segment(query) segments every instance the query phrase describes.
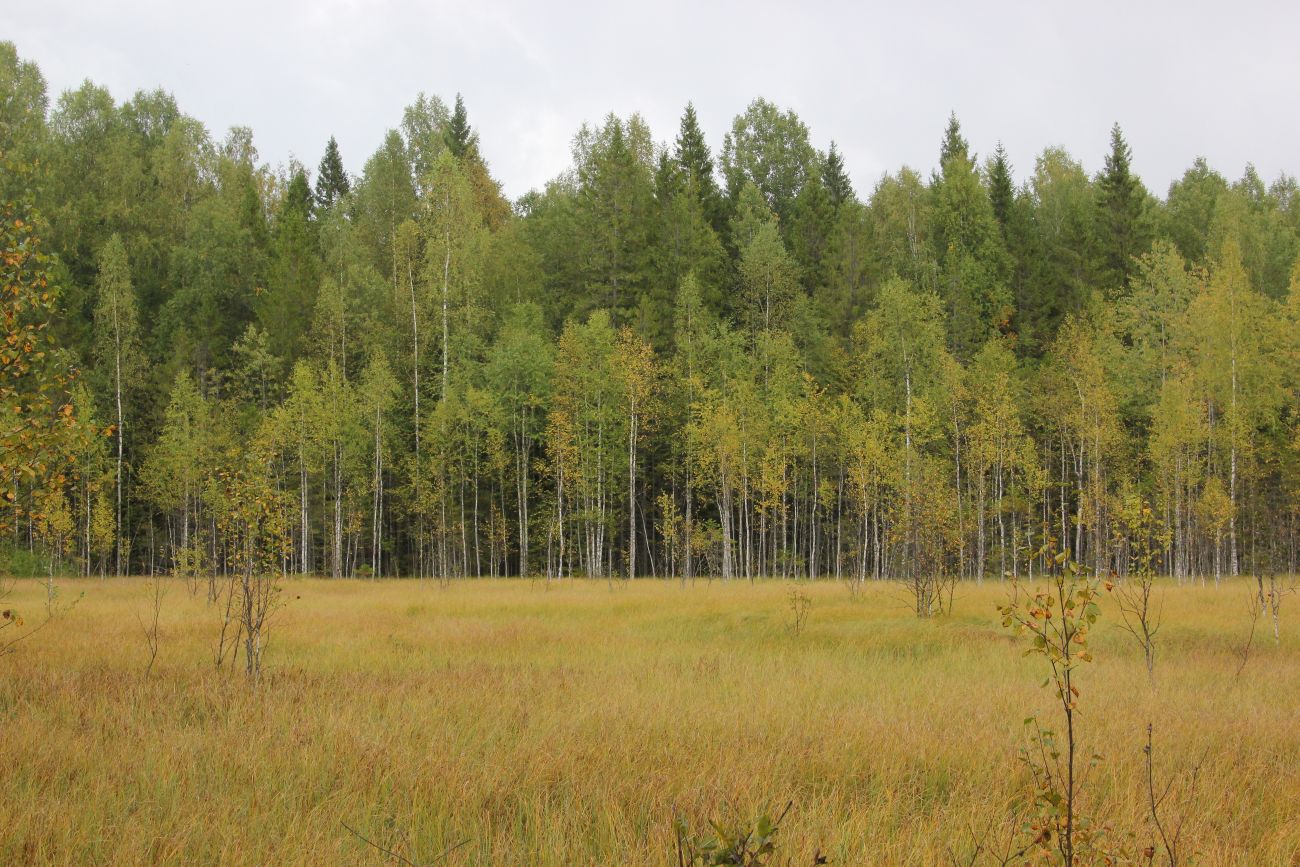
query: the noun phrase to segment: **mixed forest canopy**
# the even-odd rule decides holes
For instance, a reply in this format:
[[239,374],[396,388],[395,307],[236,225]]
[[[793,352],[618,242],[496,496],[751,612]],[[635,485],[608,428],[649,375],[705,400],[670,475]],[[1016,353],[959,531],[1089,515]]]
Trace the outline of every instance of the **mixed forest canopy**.
[[61,470],[22,433],[5,433],[4,530],[11,559],[84,574],[227,571],[250,558],[286,573],[334,575],[830,576],[870,580],[924,572],[976,579],[1025,569],[1018,552],[1054,537],[1094,568],[1126,570],[1133,515],[1151,504],[1167,569],[1180,578],[1296,568],[1300,506],[1300,198],[1294,177],[1265,181],[1249,165],[1235,181],[1198,159],[1161,197],[1132,172],[1130,148],[1117,124],[1104,165],[1092,173],[1062,148],[1047,148],[1031,166],[1011,166],[1000,146],[977,153],[955,118],[936,118],[935,151],[857,191],[834,143],[821,151],[796,113],[758,98],[742,110],[721,142],[707,142],[689,104],[676,131],[651,131],[639,116],[609,117],[574,134],[571,167],[544,188],[507,202],[484,160],[466,104],[420,94],[354,176],[331,138],[317,166],[266,167],[244,127],[216,137],[161,90],[119,101],[92,82],[53,98],[35,64],[0,42],[0,173],[8,334],[6,404],[58,436]]

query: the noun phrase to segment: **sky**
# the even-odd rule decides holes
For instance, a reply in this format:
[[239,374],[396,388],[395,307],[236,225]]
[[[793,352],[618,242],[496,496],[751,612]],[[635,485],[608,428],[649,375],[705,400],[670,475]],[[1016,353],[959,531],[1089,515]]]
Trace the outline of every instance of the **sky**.
[[859,193],[866,195],[882,174],[908,165],[929,174],[950,112],[955,112],[974,151],[983,157],[1003,142],[1019,183],[1031,174],[1044,147],[1062,145],[1092,173],[1101,168],[1113,122],[1119,122],[1132,148],[1135,169],[1158,196],[1199,156],[1233,180],[1252,162],[1265,180],[1300,171],[1300,2],[1124,2],[785,3],[658,0],[654,2],[506,2],[502,0],[223,0],[0,0],[0,38],[15,41],[20,56],[39,64],[53,97],[89,78],[123,101],[139,89],[164,88],[219,139],[232,124],[250,126],[262,161],[277,167],[294,157],[314,169],[331,134],[337,137],[348,171],[357,173],[421,91],[451,101],[462,92],[490,168],[513,199],[567,169],[572,137],[582,123],[639,111],[660,142],[672,142],[685,104],[693,101],[716,156],[733,118],[759,95],[799,114],[819,150],[836,141]]

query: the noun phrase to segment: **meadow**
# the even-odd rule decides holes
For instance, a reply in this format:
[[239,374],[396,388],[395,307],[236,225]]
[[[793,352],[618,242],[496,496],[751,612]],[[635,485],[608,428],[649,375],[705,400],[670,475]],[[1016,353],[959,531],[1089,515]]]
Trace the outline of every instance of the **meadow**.
[[[0,662],[0,864],[397,864],[361,836],[417,864],[676,864],[673,821],[744,820],[791,805],[779,832],[781,864],[810,864],[818,851],[838,865],[963,863],[978,842],[999,850],[1014,831],[1028,776],[1018,760],[1027,716],[1053,720],[1053,695],[1040,686],[1046,670],[999,621],[1006,584],[960,585],[951,616],[917,621],[898,585],[869,585],[857,596],[832,581],[796,585],[811,602],[802,631],[795,631],[789,583],[472,580],[460,582],[287,580],[273,621],[262,683],[250,686],[241,668],[213,666],[219,614],[179,582],[169,582],[162,605],[159,655],[150,674],[142,624],[150,608],[146,581],[62,581],[63,611]],[[1247,582],[1217,587],[1159,585],[1164,607],[1153,682],[1108,598],[1092,641],[1095,662],[1080,671],[1082,744],[1104,757],[1087,779],[1088,809],[1138,852],[1148,842],[1145,725],[1154,723],[1156,781],[1175,780],[1165,814],[1183,820],[1184,847],[1202,864],[1300,865],[1300,598],[1281,610],[1280,641],[1262,618],[1245,664]],[[44,618],[44,588],[24,580],[4,602],[35,623]]]

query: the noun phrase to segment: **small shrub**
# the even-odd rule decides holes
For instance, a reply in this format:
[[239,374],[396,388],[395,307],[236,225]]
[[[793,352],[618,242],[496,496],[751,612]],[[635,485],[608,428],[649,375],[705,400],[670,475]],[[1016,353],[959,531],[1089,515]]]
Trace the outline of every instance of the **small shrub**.
[[[710,820],[711,834],[693,835],[685,821],[679,818],[674,823],[677,867],[762,867],[776,864],[775,858],[778,847],[778,832],[793,803],[789,802],[775,819],[765,813],[752,823],[739,823],[728,826]],[[818,852],[812,860],[811,865],[824,865],[830,862]]]

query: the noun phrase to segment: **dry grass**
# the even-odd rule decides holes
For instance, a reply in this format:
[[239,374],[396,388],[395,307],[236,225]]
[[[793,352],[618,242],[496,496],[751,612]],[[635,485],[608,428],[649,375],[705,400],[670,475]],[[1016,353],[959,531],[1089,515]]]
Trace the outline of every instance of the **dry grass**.
[[[65,596],[84,590],[84,598],[0,664],[0,864],[380,864],[385,859],[342,828],[342,823],[421,862],[464,840],[445,864],[666,864],[671,860],[672,818],[747,817],[794,800],[781,835],[793,864],[807,863],[818,847],[840,865],[942,863],[989,830],[1004,837],[1011,803],[1025,782],[1016,761],[1024,716],[1052,713],[1041,670],[998,625],[995,606],[1006,593],[997,583],[959,587],[955,615],[932,623],[913,620],[897,587],[870,587],[858,602],[834,583],[805,586],[813,607],[802,635],[793,634],[787,584],[584,583],[466,582],[443,588],[423,582],[288,581],[267,654],[268,677],[259,689],[211,665],[218,615],[175,583],[163,603],[160,653],[152,677],[143,675],[148,652],[137,616],[149,607],[143,581],[65,582]],[[1245,638],[1244,586],[1168,589],[1155,688],[1149,686],[1139,652],[1109,611],[1092,642],[1098,661],[1084,672],[1085,745],[1107,756],[1090,787],[1108,821],[1145,843],[1141,749],[1147,719],[1156,721],[1157,765],[1164,771],[1186,768],[1208,750],[1198,790],[1172,809],[1187,814],[1186,843],[1207,864],[1300,864],[1300,606],[1284,613],[1281,645],[1261,623],[1255,650],[1239,679],[1233,647]],[[26,584],[5,602],[35,621],[43,609],[40,587]]]

